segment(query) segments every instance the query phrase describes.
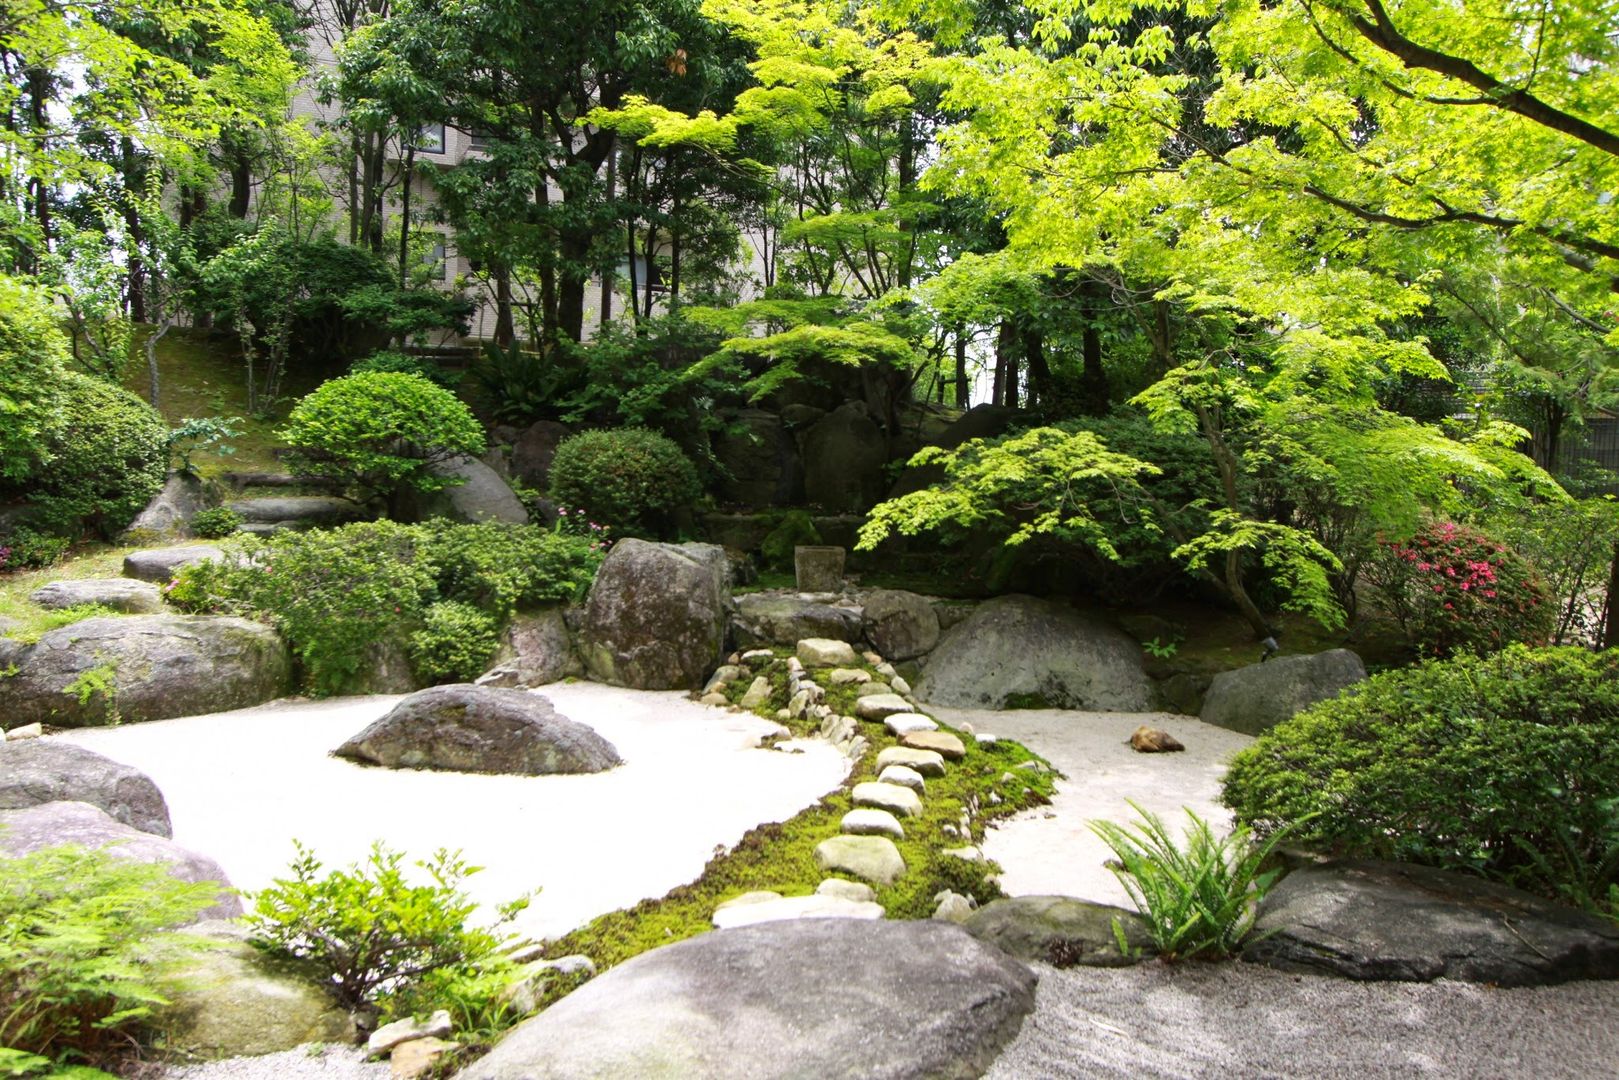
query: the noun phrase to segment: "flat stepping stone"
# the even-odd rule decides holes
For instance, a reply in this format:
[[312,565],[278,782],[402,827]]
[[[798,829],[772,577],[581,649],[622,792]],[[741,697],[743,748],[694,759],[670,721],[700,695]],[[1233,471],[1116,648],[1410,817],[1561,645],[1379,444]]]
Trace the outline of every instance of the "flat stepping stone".
[[886,748],[878,753],[876,765],[880,771],[894,765],[906,766],[925,777],[941,777],[945,775],[946,767],[944,757],[937,751],[903,746]]
[[1243,958],[1286,970],[1338,975],[1360,980],[1425,982],[1440,978],[1513,987],[1619,977],[1619,923],[1473,876],[1414,865],[1366,860],[1341,862],[1297,870],[1282,880],[1263,901],[1255,930],[1266,937],[1245,949]]
[[223,551],[214,545],[196,544],[137,550],[126,555],[123,564],[123,576],[139,580],[164,584],[172,580],[180,569],[195,563],[223,559]]
[[754,892],[720,904],[714,911],[712,922],[719,930],[787,920],[815,918],[882,919],[886,914],[881,905],[869,900],[854,900],[832,895],[820,894],[805,896],[784,897],[774,892]]
[[359,519],[364,516],[359,507],[348,500],[330,496],[277,496],[233,500],[225,505],[241,516],[245,522],[278,525],[285,527],[311,527],[338,524]]
[[914,790],[900,785],[878,782],[863,782],[853,788],[852,799],[856,806],[871,807],[903,816],[920,816],[923,808],[922,802]]
[[806,667],[846,667],[858,663],[858,658],[852,646],[846,641],[823,638],[809,638],[798,641],[796,649],[797,659]]
[[841,820],[840,828],[843,833],[853,835],[879,835],[899,839],[904,838],[904,829],[896,817],[888,810],[868,807],[864,807],[847,812]]
[[857,698],[870,697],[885,694],[893,694],[894,690],[888,683],[878,679],[872,679],[863,683],[856,692]]
[[824,872],[846,873],[881,886],[891,885],[905,872],[906,866],[904,860],[893,841],[885,837],[841,835],[821,841],[814,850],[817,867]]
[[891,734],[897,737],[902,737],[914,732],[933,732],[939,727],[935,721],[919,713],[894,713],[883,720],[884,725]]
[[867,683],[872,679],[871,675],[863,669],[851,668],[837,668],[832,671],[828,677],[832,685],[837,686]]
[[881,769],[878,779],[879,782],[893,784],[910,788],[920,793],[925,793],[926,782],[923,776],[916,770],[908,766],[900,764],[891,764]]
[[864,720],[881,721],[892,715],[915,712],[914,707],[904,699],[892,693],[885,693],[858,698],[855,707],[856,715]]
[[162,593],[154,583],[127,578],[108,579],[80,579],[51,582],[29,595],[32,602],[46,609],[56,610],[89,604],[97,604],[120,612],[132,614],[157,614],[163,611]]
[[869,885],[840,878],[826,878],[817,886],[816,894],[826,896],[834,896],[853,901],[868,901],[875,900],[875,891]]
[[960,761],[965,755],[965,746],[957,736],[948,732],[938,731],[911,731],[901,735],[901,744],[912,749],[934,751],[950,761]]

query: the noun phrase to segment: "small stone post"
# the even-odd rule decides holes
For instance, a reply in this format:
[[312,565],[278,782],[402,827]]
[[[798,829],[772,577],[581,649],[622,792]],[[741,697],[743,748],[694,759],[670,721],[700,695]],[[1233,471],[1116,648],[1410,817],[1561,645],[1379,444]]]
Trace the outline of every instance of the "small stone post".
[[802,592],[827,593],[841,590],[846,553],[842,546],[797,546],[795,550],[795,566],[797,587]]

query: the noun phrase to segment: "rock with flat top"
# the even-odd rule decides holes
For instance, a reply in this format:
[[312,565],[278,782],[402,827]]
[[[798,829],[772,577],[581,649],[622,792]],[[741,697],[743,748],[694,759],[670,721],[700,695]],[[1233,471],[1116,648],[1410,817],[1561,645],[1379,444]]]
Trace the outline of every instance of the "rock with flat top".
[[83,802],[97,807],[122,824],[164,838],[173,837],[168,809],[160,789],[145,773],[79,746],[56,739],[9,740],[0,743],[0,810],[12,810],[54,802]]
[[932,751],[951,761],[960,761],[965,755],[965,747],[958,737],[948,732],[938,731],[912,731],[901,736],[901,745],[912,749]]
[[852,800],[856,806],[874,808],[907,817],[919,816],[922,811],[922,803],[916,792],[910,788],[895,784],[876,782],[864,782],[854,786]]
[[858,663],[858,658],[852,646],[846,641],[827,638],[807,638],[797,642],[796,651],[797,659],[806,667],[845,667]]
[[[964,924],[969,933],[1017,958],[1065,967],[1076,966],[1114,967],[1131,965],[1157,953],[1145,924],[1136,913],[1122,908],[1069,897],[1030,895],[992,901],[971,914]],[[1118,947],[1121,931],[1126,948]]]
[[818,867],[825,872],[843,872],[878,885],[892,885],[905,871],[906,867],[902,856],[891,840],[885,837],[840,835],[821,841],[815,849],[814,856]]
[[873,805],[865,805],[845,814],[840,823],[841,832],[851,835],[873,835],[888,836],[894,839],[901,839],[905,836],[903,827],[893,813],[886,809],[878,808]]
[[203,561],[216,561],[224,557],[221,549],[214,545],[202,544],[192,544],[140,550],[129,553],[123,561],[123,576],[143,581],[167,584],[184,567]]
[[880,771],[894,765],[907,767],[926,777],[939,777],[945,774],[946,768],[943,756],[934,750],[899,746],[886,748],[879,753],[875,763]]
[[163,610],[162,595],[157,586],[150,582],[123,578],[108,579],[73,579],[51,582],[30,594],[30,600],[41,607],[54,610],[93,604],[126,614],[156,614]]
[[881,905],[869,900],[855,900],[827,894],[788,897],[772,892],[755,892],[718,905],[711,919],[716,928],[727,929],[793,919],[819,918],[882,919],[885,913]]

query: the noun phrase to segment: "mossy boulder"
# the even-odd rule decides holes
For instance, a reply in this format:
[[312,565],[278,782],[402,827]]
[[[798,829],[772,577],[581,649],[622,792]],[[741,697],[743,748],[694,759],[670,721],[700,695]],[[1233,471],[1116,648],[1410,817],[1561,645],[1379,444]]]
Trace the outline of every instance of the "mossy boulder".
[[598,572],[587,601],[580,635],[582,659],[590,676],[597,681],[638,689],[698,689],[723,660],[731,605],[727,562],[722,547],[705,544],[659,544],[631,538],[616,543]]

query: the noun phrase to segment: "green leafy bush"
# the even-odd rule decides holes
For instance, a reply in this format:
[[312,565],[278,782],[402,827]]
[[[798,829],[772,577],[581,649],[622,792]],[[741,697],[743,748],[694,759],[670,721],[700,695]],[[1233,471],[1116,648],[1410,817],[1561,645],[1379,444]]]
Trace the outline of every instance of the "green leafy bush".
[[486,670],[498,646],[498,625],[495,619],[469,604],[451,600],[438,602],[428,606],[423,614],[421,627],[410,635],[409,652],[413,669],[419,678],[430,683],[471,681]]
[[435,467],[457,456],[481,454],[485,448],[484,432],[466,405],[448,391],[417,375],[372,371],[330,380],[302,399],[291,411],[286,427],[279,433],[292,449],[287,462],[298,474],[338,480],[360,497],[393,500],[406,491],[426,493],[441,490],[457,482],[438,473]]
[[207,448],[222,456],[232,456],[236,449],[225,440],[240,436],[241,417],[185,418],[178,427],[169,432],[166,442],[170,466],[182,473],[194,475],[196,470],[192,461],[193,455]]
[[568,438],[559,445],[550,472],[551,495],[560,503],[585,510],[590,519],[601,523],[620,535],[663,535],[671,531],[672,515],[677,509],[693,504],[702,493],[696,469],[676,444],[664,436],[643,428],[623,428],[585,432]]
[[1558,610],[1534,566],[1502,543],[1475,528],[1440,521],[1423,527],[1410,541],[1384,543],[1382,551],[1364,571],[1409,644],[1422,655],[1445,656],[1464,651],[1491,651],[1512,643],[1547,644],[1556,628]]
[[166,477],[168,429],[157,412],[136,396],[95,378],[69,371],[62,376],[63,396],[60,414],[45,436],[51,460],[29,481],[29,499],[39,510],[42,521],[54,530],[71,534],[84,527],[111,537],[129,523],[162,487]]
[[433,568],[440,598],[468,603],[502,621],[521,608],[580,599],[589,588],[602,557],[594,538],[547,532],[534,527],[504,523],[456,525],[437,520],[419,526],[423,556]]
[[227,507],[220,506],[205,509],[196,513],[189,522],[189,530],[198,537],[212,539],[222,538],[234,534],[239,528],[244,520],[241,514]]
[[23,526],[19,526],[9,531],[4,537],[0,537],[0,571],[17,570],[50,566],[59,561],[71,545],[67,538],[48,534]]
[[525,350],[515,341],[505,348],[489,342],[484,345],[482,355],[470,370],[481,412],[499,421],[516,424],[527,424],[540,419],[560,419],[566,412],[568,399],[581,386],[583,371],[571,352],[556,348],[543,353]]
[[1223,801],[1261,836],[1294,826],[1293,841],[1336,854],[1401,860],[1476,873],[1587,907],[1613,906],[1619,877],[1619,758],[1611,750],[1619,741],[1619,650],[1596,653],[1572,647],[1533,649],[1519,645],[1485,657],[1461,656],[1377,675],[1350,694],[1316,705],[1278,726],[1235,757],[1225,778]]
[[1555,604],[1556,617],[1551,644],[1600,644],[1610,608],[1609,588],[1613,561],[1619,544],[1619,500],[1612,495],[1579,500],[1554,501],[1523,507],[1491,524],[1492,532],[1511,550],[1531,561],[1540,573]]
[[483,930],[467,925],[477,906],[461,889],[465,879],[480,870],[442,848],[432,858],[415,864],[427,882],[412,884],[402,866],[403,856],[375,843],[365,863],[326,873],[313,852],[297,843],[290,876],[255,894],[247,920],[255,941],[266,949],[311,963],[340,1002],[352,1008],[373,1005],[384,995],[399,994],[426,977],[473,973],[507,941],[499,930],[527,906],[531,893],[499,907],[495,925]]
[[1130,802],[1143,821],[1128,828],[1109,821],[1092,821],[1089,826],[1112,850],[1117,861],[1111,868],[1138,909],[1160,954],[1168,960],[1198,956],[1225,957],[1235,953],[1252,930],[1258,904],[1280,875],[1280,871],[1262,869],[1286,830],[1277,830],[1266,842],[1255,844],[1250,830],[1240,827],[1217,839],[1209,823],[1189,809],[1184,846],[1175,839],[1161,818]]
[[25,481],[50,455],[44,437],[54,427],[62,394],[62,378],[70,361],[68,342],[58,326],[46,296],[18,279],[0,274],[0,419],[0,485]]
[[425,379],[447,390],[453,390],[461,380],[461,373],[449,371],[431,358],[404,353],[392,350],[381,350],[353,363],[349,370],[351,374],[357,374],[381,372],[414,375]]
[[157,932],[186,923],[217,901],[218,883],[188,883],[171,876],[166,866],[119,858],[102,851],[62,845],[15,858],[0,858],[0,1046],[58,1061],[97,1060],[126,1049],[156,1007],[163,1005],[174,947],[158,948],[152,939]]

